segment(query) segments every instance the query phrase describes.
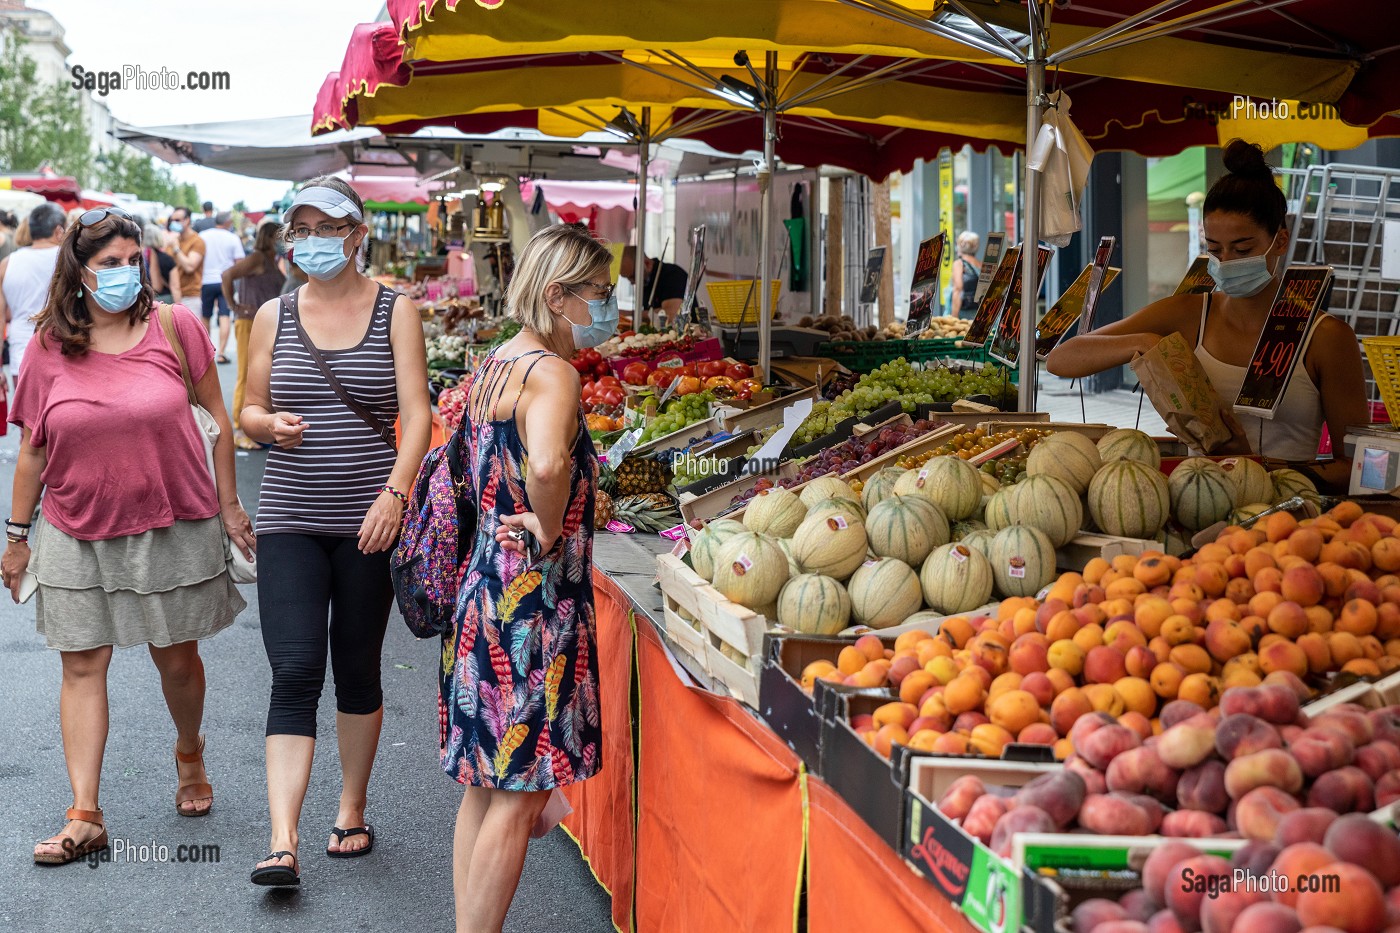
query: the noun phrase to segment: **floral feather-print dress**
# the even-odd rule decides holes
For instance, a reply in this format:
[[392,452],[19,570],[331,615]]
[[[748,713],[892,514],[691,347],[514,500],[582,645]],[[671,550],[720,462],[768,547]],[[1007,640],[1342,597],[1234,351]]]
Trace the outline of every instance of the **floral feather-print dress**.
[[441,761],[445,772],[461,783],[506,790],[535,791],[565,786],[595,775],[601,768],[601,734],[591,560],[596,453],[581,416],[573,448],[569,498],[561,539],[534,563],[498,545],[493,537],[501,515],[530,511],[524,484],[529,462],[513,417],[492,418],[514,366],[523,362],[526,379],[545,351],[536,351],[511,358],[488,357],[476,374],[466,417],[468,469],[480,515],[475,545],[462,582],[453,626],[444,634],[439,708]]

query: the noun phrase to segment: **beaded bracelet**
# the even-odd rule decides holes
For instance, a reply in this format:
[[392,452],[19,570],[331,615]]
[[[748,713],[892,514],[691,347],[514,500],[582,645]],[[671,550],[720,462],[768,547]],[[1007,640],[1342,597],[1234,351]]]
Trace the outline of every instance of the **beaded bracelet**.
[[406,507],[408,503],[408,497],[402,492],[387,484],[382,487],[380,491],[388,493]]

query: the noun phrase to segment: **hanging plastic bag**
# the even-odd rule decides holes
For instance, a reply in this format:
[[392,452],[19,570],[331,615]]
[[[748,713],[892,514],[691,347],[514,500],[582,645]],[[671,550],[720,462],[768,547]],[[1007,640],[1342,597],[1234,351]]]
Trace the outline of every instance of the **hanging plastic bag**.
[[543,838],[573,812],[572,806],[559,789],[555,788],[552,792],[543,810],[533,826],[530,834],[530,838]]
[[1042,125],[1028,156],[1027,167],[1041,174],[1039,239],[1058,248],[1068,247],[1073,234],[1082,230],[1081,206],[1094,151],[1069,118],[1070,98],[1061,91],[1044,112]]

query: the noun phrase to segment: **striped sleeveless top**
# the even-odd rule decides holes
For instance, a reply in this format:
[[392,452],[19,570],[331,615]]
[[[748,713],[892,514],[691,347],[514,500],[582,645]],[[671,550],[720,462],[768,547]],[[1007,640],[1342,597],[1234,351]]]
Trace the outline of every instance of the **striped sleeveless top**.
[[[356,537],[365,516],[389,477],[397,452],[338,398],[299,338],[292,316],[298,312],[299,287],[280,308],[270,375],[270,393],[273,410],[301,415],[307,425],[301,445],[288,451],[275,446],[269,452],[261,488],[256,523],[258,534],[286,532]],[[359,345],[343,350],[319,351],[345,390],[386,424],[393,424],[399,412],[389,325],[397,293],[380,285],[369,327]]]

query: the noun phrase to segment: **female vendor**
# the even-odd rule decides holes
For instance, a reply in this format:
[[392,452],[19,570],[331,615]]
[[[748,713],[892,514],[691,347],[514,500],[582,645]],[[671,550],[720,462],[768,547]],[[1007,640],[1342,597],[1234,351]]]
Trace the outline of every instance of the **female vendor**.
[[[1195,353],[1224,404],[1222,414],[1234,436],[1210,453],[1259,453],[1271,470],[1286,464],[1310,476],[1324,492],[1346,492],[1351,464],[1340,448],[1348,426],[1369,421],[1358,338],[1348,324],[1327,314],[1319,314],[1304,345],[1303,365],[1296,368],[1272,421],[1231,411],[1286,266],[1289,232],[1285,225],[1286,201],[1259,146],[1236,139],[1222,153],[1228,173],[1211,188],[1204,203],[1203,229],[1216,291],[1202,295],[1175,295],[1153,303],[1125,319],[1061,343],[1046,361],[1049,372],[1066,377],[1081,377],[1122,365],[1176,331],[1195,343]],[[1333,460],[1317,461],[1322,425],[1326,424],[1333,443]]]

